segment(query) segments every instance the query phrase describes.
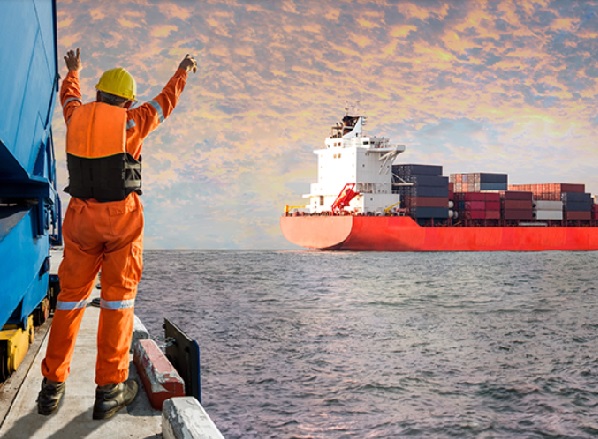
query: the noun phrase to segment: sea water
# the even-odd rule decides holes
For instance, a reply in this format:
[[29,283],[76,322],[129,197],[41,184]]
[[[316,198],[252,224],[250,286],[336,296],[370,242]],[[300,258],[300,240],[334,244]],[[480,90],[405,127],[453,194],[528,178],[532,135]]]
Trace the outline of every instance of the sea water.
[[598,252],[392,253],[372,252],[252,251],[146,251],[144,273],[136,303],[136,313],[159,343],[163,339],[162,322],[166,317],[198,341],[201,348],[202,404],[227,439],[240,438],[581,438],[598,437]]

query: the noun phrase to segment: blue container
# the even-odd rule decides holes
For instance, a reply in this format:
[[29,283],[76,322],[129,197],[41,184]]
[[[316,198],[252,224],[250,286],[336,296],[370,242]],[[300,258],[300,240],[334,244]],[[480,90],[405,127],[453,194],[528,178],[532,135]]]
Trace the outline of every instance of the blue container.
[[561,195],[561,199],[564,203],[577,202],[583,202],[592,203],[591,195],[590,193],[576,192],[562,192]]
[[20,0],[16,1],[0,2],[0,27],[2,34],[0,45],[0,93],[1,100],[0,111],[0,178],[20,181],[24,181],[39,176],[46,177],[43,160],[43,150],[51,135],[50,125],[53,112],[58,81],[56,39],[55,0]]
[[56,0],[17,0],[13,1],[0,1],[0,28],[2,32],[0,43],[0,154],[0,262],[0,328],[8,322],[24,325],[27,318],[46,296],[48,289],[49,249],[52,243],[60,244],[60,201],[57,190],[54,149],[52,140],[51,121],[54,109],[58,84],[56,26]]
[[442,176],[420,175],[412,175],[410,176],[406,176],[403,178],[405,182],[414,183],[415,186],[421,187],[425,186],[430,187],[448,187],[448,177]]
[[430,175],[437,176],[442,175],[443,170],[442,166],[432,165],[410,164],[400,164],[396,165],[392,165],[392,173],[400,176],[423,175]]
[[482,173],[479,174],[479,179],[480,183],[503,183],[506,185],[508,181],[508,175],[506,174],[483,173]]
[[507,183],[485,183],[481,182],[479,187],[481,192],[482,191],[497,191],[501,190],[504,191],[508,190],[508,186]]
[[439,186],[413,186],[409,187],[409,186],[400,187],[398,193],[403,197],[448,197],[448,183],[445,187]]
[[413,207],[410,209],[410,213],[413,218],[420,219],[448,219],[448,207]]
[[592,202],[590,201],[568,201],[563,203],[564,210],[568,212],[574,212],[572,211],[581,212],[588,212],[591,210]]

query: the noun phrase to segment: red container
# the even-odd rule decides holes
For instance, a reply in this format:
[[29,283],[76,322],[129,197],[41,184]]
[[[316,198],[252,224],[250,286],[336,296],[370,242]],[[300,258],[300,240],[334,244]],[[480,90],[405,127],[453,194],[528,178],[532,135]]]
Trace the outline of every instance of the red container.
[[561,184],[557,184],[560,186],[558,192],[585,192],[585,184],[559,183]]
[[501,212],[497,210],[495,212],[494,210],[490,211],[487,210],[486,213],[486,219],[491,220],[497,220],[501,219]]
[[496,201],[500,200],[500,196],[498,193],[490,192],[462,192],[464,191],[458,192],[456,191],[454,195],[456,200],[471,201]]
[[485,201],[485,194],[480,192],[468,192],[464,194],[464,198],[462,198],[466,201]]
[[483,211],[486,209],[485,202],[483,201],[465,201],[464,206],[465,210],[471,210],[471,211],[475,210],[479,210]]
[[501,197],[499,192],[484,192],[485,197],[484,199],[488,202],[500,202],[500,199]]
[[502,205],[505,210],[530,210],[531,212],[532,206],[532,200],[508,199],[504,199]]
[[506,220],[525,220],[529,221],[533,220],[533,212],[530,210],[522,210],[512,209],[510,210],[505,210],[503,214],[503,218]]
[[532,191],[507,190],[509,191],[501,191],[502,196],[503,195],[504,200],[531,200],[533,199],[533,195]]
[[486,210],[491,211],[500,211],[501,205],[500,201],[498,200],[494,201],[486,201],[485,206]]
[[564,215],[564,219],[569,220],[590,220],[592,216],[592,213],[588,211],[586,212],[572,211],[574,212],[565,212]]

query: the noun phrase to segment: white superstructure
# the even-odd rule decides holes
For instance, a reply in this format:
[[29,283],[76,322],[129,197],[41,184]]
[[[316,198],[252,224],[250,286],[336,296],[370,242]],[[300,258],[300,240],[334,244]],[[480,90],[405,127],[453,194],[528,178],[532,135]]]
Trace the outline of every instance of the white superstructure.
[[[398,154],[405,151],[405,145],[391,145],[388,138],[363,136],[364,116],[352,116],[346,115],[341,122],[331,128],[331,134],[325,141],[325,148],[313,151],[318,155],[318,181],[311,184],[310,193],[302,197],[309,198],[308,211],[312,213],[330,212],[340,205],[340,210],[353,214],[374,213],[381,213],[399,203],[399,193],[392,193],[392,182],[391,165]],[[352,198],[347,196],[344,203],[341,194],[346,187],[359,194]]]

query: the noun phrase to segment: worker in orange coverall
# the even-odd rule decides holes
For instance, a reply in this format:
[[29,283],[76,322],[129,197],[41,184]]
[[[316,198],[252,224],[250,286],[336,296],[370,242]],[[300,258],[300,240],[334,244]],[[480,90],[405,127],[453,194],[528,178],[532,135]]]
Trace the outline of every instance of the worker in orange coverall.
[[142,271],[143,208],[140,200],[142,142],[173,111],[185,86],[188,72],[198,70],[194,57],[187,55],[162,91],[151,101],[130,110],[136,94],[136,85],[132,76],[124,69],[118,68],[104,72],[97,85],[96,101],[85,104],[81,101],[79,73],[82,67],[79,50],[69,51],[65,57],[68,73],[61,86],[60,98],[67,127],[66,146],[69,185],[66,190],[72,196],[63,223],[64,257],[58,272],[61,290],[58,297],[45,358],[42,363],[43,383],[38,398],[38,413],[46,415],[56,412],[63,397],[79,327],[98,272],[102,269],[100,312],[97,340],[97,356],[95,374],[96,389],[93,419],[107,419],[134,400],[138,390],[137,382],[129,378],[129,350],[132,337],[134,313],[133,306]]

